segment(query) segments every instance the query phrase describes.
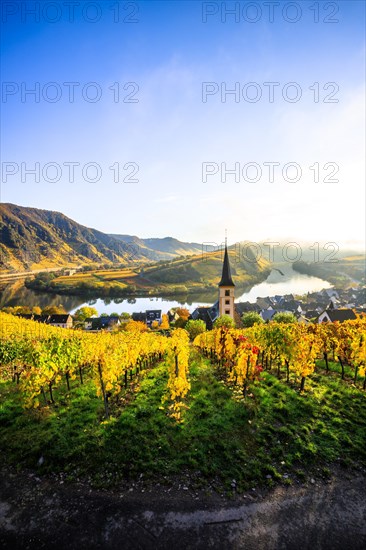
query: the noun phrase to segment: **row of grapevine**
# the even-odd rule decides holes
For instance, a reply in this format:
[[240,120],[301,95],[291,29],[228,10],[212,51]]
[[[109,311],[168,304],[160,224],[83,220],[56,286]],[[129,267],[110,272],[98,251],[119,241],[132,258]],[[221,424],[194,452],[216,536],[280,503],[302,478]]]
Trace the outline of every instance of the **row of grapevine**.
[[180,422],[182,415],[182,410],[184,406],[183,401],[190,389],[190,384],[188,376],[190,347],[188,332],[179,328],[172,331],[167,348],[167,359],[169,376],[167,385],[168,393],[163,399],[164,403],[167,399],[171,403],[169,409],[173,418]]
[[257,346],[251,343],[245,335],[243,330],[222,327],[200,334],[195,338],[194,343],[199,349],[215,363],[220,374],[222,375],[230,382],[241,387],[244,398],[246,395],[250,381],[256,378],[262,369],[258,359],[259,350]]
[[167,349],[167,338],[159,334],[136,331],[115,333],[88,334],[82,331],[68,331],[64,329],[51,327],[5,314],[0,313],[0,375],[3,380],[11,378],[18,384],[23,396],[25,405],[29,407],[38,406],[41,399],[48,403],[47,391],[50,402],[54,403],[54,389],[64,377],[69,391],[71,381],[79,378],[82,384],[85,372],[94,379],[98,395],[103,397],[106,416],[109,417],[108,398],[117,395],[128,383],[128,375],[161,360]]
[[[187,331],[180,329],[173,330],[169,337],[147,331],[142,333],[138,326],[129,332],[91,334],[81,331],[56,328],[0,313],[0,380],[12,379],[22,392],[24,402],[27,408],[55,402],[55,391],[63,380],[70,392],[72,381],[78,379],[81,385],[86,375],[94,380],[98,395],[103,398],[106,416],[109,416],[109,399],[120,394],[134,374],[165,357],[168,371],[167,391],[163,400],[169,402],[170,415],[180,421],[185,398],[190,388],[188,372],[190,346]],[[276,367],[279,378],[284,373],[288,382],[291,376],[300,381],[303,391],[306,377],[314,371],[317,359],[324,358],[326,369],[329,370],[329,359],[338,361],[343,379],[346,365],[354,369],[354,383],[361,377],[365,377],[366,365],[366,318],[341,323],[329,323],[314,325],[272,323],[241,330],[222,327],[203,333],[196,337],[194,344],[214,361],[222,375],[231,383],[241,388],[245,397],[249,384],[263,369],[270,370]]]
[[[280,370],[285,369],[287,382],[292,372],[301,382],[300,390],[304,390],[305,378],[313,373],[317,359],[324,358],[328,370],[328,359],[330,355],[340,363],[342,379],[345,372],[344,368],[345,364],[350,365],[354,368],[354,380],[356,384],[358,376],[365,377],[366,363],[366,318],[356,320],[339,323],[310,324],[308,325],[291,323],[272,323],[265,325],[255,325],[248,329],[241,330],[222,327],[202,334],[196,337],[194,344],[213,359],[217,365],[223,372],[228,380],[240,385],[245,396],[249,381],[255,379],[262,368],[269,369],[276,367],[278,376],[282,375]],[[363,382],[366,387],[366,377]]]

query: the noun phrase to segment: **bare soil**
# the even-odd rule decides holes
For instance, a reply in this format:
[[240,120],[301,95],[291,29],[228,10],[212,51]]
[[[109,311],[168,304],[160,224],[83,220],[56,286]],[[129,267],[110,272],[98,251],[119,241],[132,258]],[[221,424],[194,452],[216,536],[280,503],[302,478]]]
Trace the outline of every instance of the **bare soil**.
[[312,479],[307,483],[293,487],[279,486],[271,490],[252,489],[246,493],[229,498],[209,490],[197,491],[178,481],[165,485],[149,485],[142,483],[133,483],[112,491],[96,490],[85,483],[66,483],[62,477],[38,477],[33,473],[16,473],[2,470],[0,474],[0,548],[16,550],[51,549],[70,550],[119,549],[167,549],[171,550],[216,549],[275,550],[279,549],[314,550],[364,550],[366,546],[366,477],[364,473],[347,473],[340,471],[327,482]]

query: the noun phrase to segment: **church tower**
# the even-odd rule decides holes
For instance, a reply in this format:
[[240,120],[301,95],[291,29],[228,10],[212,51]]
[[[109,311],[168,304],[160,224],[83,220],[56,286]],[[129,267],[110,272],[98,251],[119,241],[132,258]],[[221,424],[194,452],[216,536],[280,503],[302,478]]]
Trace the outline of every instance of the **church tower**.
[[235,300],[234,291],[235,285],[232,280],[229,259],[227,248],[227,242],[225,242],[225,250],[223,267],[221,280],[219,284],[219,315],[228,315],[234,320],[234,304]]

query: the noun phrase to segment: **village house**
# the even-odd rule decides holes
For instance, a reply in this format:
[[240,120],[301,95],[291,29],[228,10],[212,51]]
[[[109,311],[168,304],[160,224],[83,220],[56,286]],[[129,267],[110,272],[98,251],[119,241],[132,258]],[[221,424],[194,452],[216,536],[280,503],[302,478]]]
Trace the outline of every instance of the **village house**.
[[167,312],[168,318],[169,323],[172,323],[178,320],[179,319],[179,315],[175,309],[173,308],[172,308]]
[[271,321],[275,314],[279,312],[277,311],[272,308],[268,308],[268,309],[261,310],[259,313],[263,321],[266,322]]
[[73,317],[69,314],[56,314],[48,315],[26,314],[18,314],[17,316],[27,320],[31,320],[35,321],[39,323],[48,324],[52,326],[63,328],[73,328]]
[[71,315],[69,314],[54,314],[49,316],[48,320],[46,322],[50,325],[56,327],[64,328],[69,329],[73,327],[73,319]]
[[318,319],[318,323],[327,322],[336,322],[334,321],[342,322],[348,320],[353,320],[357,318],[357,317],[354,311],[350,309],[327,309],[319,315]]
[[137,322],[141,322],[145,324],[146,324],[146,312],[137,312],[132,314],[132,320]]
[[146,310],[146,323],[149,328],[151,328],[151,327],[154,322],[158,322],[159,326],[161,324],[162,318],[162,310]]
[[207,330],[212,330],[213,324],[219,315],[218,302],[217,302],[212,306],[201,306],[197,308],[192,312],[191,317],[192,320],[201,320],[205,322]]
[[84,322],[84,329],[87,330],[97,331],[102,330],[108,330],[110,331],[120,325],[120,320],[118,316],[109,316],[105,315],[107,316],[95,317],[87,318]]
[[241,317],[244,313],[255,312],[259,313],[261,309],[256,303],[251,303],[247,301],[247,302],[236,303],[235,306],[238,313]]
[[146,324],[149,329],[152,325],[155,321],[156,322],[160,325],[162,321],[162,310],[147,310],[144,312],[134,312],[132,315],[132,320],[138,322],[142,322]]
[[321,312],[322,311],[314,310],[308,310],[310,311],[305,311],[304,316],[304,318],[308,321],[315,321],[317,320],[319,315]]

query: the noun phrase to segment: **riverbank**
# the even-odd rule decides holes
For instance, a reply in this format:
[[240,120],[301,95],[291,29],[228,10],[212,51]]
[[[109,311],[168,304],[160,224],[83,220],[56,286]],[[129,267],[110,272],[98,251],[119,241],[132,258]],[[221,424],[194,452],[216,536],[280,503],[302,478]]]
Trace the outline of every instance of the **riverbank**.
[[363,255],[359,255],[335,261],[336,262],[309,263],[302,261],[295,262],[292,267],[298,273],[321,278],[327,280],[336,288],[345,289],[353,285],[366,284],[366,257]]
[[[84,297],[85,299],[106,298],[139,298],[159,296],[166,298],[182,299],[183,302],[189,297],[193,298],[199,295],[205,294],[212,297],[217,294],[217,283],[198,280],[187,280],[182,283],[165,281],[155,282],[144,273],[135,270],[126,269],[122,270],[106,270],[81,272],[70,276],[60,275],[52,273],[40,273],[33,278],[25,280],[25,285],[28,289],[53,294]],[[270,274],[270,270],[265,270],[252,274],[245,274],[241,281],[237,281],[237,292],[241,294],[250,288],[265,281]]]
[[[216,285],[209,290],[199,291],[189,294],[175,294],[171,296],[145,294],[136,296],[110,297],[99,298],[94,293],[89,296],[61,294],[32,290],[24,286],[24,281],[18,280],[12,283],[2,284],[2,291],[0,295],[0,307],[13,306],[27,306],[31,307],[38,306],[42,309],[48,306],[63,306],[67,312],[73,313],[77,309],[84,306],[93,305],[99,313],[132,313],[149,309],[162,309],[164,313],[173,307],[186,307],[191,311],[197,307],[204,305],[211,305],[217,300],[217,289]],[[256,302],[257,297],[261,297],[290,294],[299,295],[319,291],[325,288],[329,288],[330,284],[323,280],[295,272],[288,263],[287,265],[281,267],[281,273],[275,270],[262,282],[246,288],[235,287],[236,302]]]

